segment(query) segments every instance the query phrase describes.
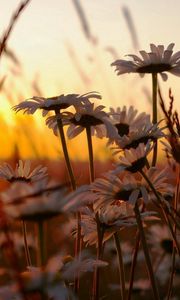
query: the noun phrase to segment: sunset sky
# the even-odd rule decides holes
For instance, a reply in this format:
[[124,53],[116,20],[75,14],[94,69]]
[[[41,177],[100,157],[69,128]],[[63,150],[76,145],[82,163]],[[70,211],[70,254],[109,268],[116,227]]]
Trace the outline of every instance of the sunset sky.
[[[91,91],[98,91],[103,97],[102,103],[107,106],[119,106],[133,104],[141,111],[145,110],[151,113],[151,106],[146,94],[151,92],[151,77],[147,76],[142,79],[136,74],[117,76],[110,65],[114,60],[113,56],[108,49],[113,49],[117,54],[118,58],[124,58],[126,54],[135,53],[143,49],[148,51],[150,43],[169,45],[171,41],[175,43],[174,51],[180,50],[179,19],[180,1],[130,0],[123,1],[117,0],[80,0],[87,20],[91,34],[96,43],[92,43],[85,35],[76,9],[72,0],[32,0],[20,17],[9,39],[8,46],[15,53],[21,64],[21,68],[17,68],[13,63],[4,56],[1,61],[1,79],[5,74],[6,78],[4,89],[0,96],[1,105],[0,109],[2,113],[1,132],[7,123],[11,126],[8,130],[9,134],[8,140],[3,136],[4,145],[0,151],[1,156],[9,155],[16,140],[16,135],[20,137],[19,130],[15,125],[14,112],[10,112],[10,106],[37,94],[33,86],[35,81],[41,90],[44,97],[47,97],[75,92],[81,94]],[[0,0],[0,31],[1,37],[7,27],[12,14],[18,6],[21,1],[15,0]],[[42,133],[46,133],[51,139],[51,146],[45,139],[39,147],[39,153],[43,152],[41,148],[46,145],[48,155],[56,157],[58,150],[57,140],[44,125],[39,114],[36,118],[41,119],[36,125]],[[167,97],[168,89],[172,86],[177,108],[179,103],[180,93],[179,87],[180,78],[170,75],[166,83],[160,81],[164,96]],[[135,49],[123,10],[125,6],[132,18],[136,30],[138,49]],[[27,150],[28,146],[22,134],[21,146],[21,156],[31,155],[32,150]],[[78,159],[79,152],[73,140],[72,151]],[[22,119],[29,124],[28,116]],[[8,146],[9,151],[2,150]],[[6,123],[2,124],[5,118]],[[14,129],[16,134],[12,133]]]

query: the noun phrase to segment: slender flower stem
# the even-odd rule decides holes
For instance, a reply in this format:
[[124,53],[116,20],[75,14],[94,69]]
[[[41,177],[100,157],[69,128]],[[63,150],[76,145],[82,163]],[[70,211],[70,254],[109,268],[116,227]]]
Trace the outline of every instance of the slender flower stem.
[[31,266],[32,264],[29,250],[27,240],[27,234],[26,225],[25,221],[22,221],[22,228],[24,241],[25,253],[27,266]]
[[[158,86],[157,81],[157,73],[152,73],[152,111],[153,109],[152,113],[153,117],[152,115],[152,123],[155,124],[157,123],[157,84]],[[152,166],[155,166],[156,165],[157,157],[157,149],[158,145],[156,140],[154,143],[153,155],[152,162]]]
[[92,142],[91,131],[91,127],[89,126],[90,127],[86,127],[86,131],[87,139],[88,146],[89,160],[89,166],[90,178],[90,182],[93,182],[95,177],[94,172],[94,164],[93,149]]
[[120,239],[118,234],[117,232],[113,235],[115,243],[118,257],[119,265],[119,277],[120,281],[121,295],[122,300],[125,300],[126,293],[125,286],[125,278],[124,267],[122,253],[120,243]]
[[[173,285],[173,281],[175,273],[175,262],[176,250],[175,245],[173,245],[172,262],[172,266],[170,278],[169,283],[167,295],[167,300],[170,300],[172,292]],[[177,178],[176,189],[174,203],[174,209],[177,210],[177,206],[179,197],[180,187],[180,167],[178,164],[178,173]],[[176,231],[177,229],[176,222],[174,226],[174,232],[176,236]],[[174,218],[176,217],[175,215]]]
[[40,220],[40,222],[39,220],[37,224],[38,240],[38,254],[37,258],[38,266],[41,267],[45,265],[46,261],[46,248],[45,237],[44,226],[44,222]]
[[[89,126],[90,127],[86,127],[86,133],[88,146],[89,160],[89,167],[90,179],[90,183],[92,183],[93,182],[95,178],[94,169],[94,163],[93,150],[91,132],[91,127]],[[103,233],[100,224],[99,215],[97,211],[95,218],[96,218],[97,230],[98,240],[97,255],[97,259],[101,259],[103,250],[103,241],[104,231]],[[99,298],[99,288],[100,270],[97,268],[95,268],[93,282],[93,300],[98,300]]]
[[148,247],[146,240],[146,239],[142,222],[139,210],[138,203],[136,202],[134,210],[135,212],[137,223],[139,230],[141,238],[141,240],[145,257],[147,267],[150,280],[151,280],[152,290],[153,288],[154,299],[159,300],[160,300],[158,289],[156,283],[156,281],[154,275],[153,269],[150,257]]
[[[56,113],[57,119],[57,123],[63,151],[66,164],[71,184],[73,190],[76,190],[76,183],[75,178],[71,164],[68,151],[65,137],[63,128],[63,124],[61,118],[58,118],[59,115],[60,117],[60,113],[59,110],[55,110],[55,115]],[[80,212],[77,212],[76,216],[77,224],[77,234],[75,244],[75,254],[76,258],[79,254],[80,256],[81,248],[81,216]],[[77,273],[76,276],[77,274],[74,284],[74,289],[76,295],[78,293],[79,285],[79,277]]]
[[[99,217],[97,213],[96,215],[97,228],[98,238],[97,256],[97,260],[101,260],[103,255],[103,243],[104,231],[100,226]],[[93,281],[93,300],[99,300],[99,295],[100,275],[100,269],[96,267],[95,269]]]
[[58,118],[58,117],[60,114],[58,110],[55,111],[57,118],[57,123],[60,136],[61,142],[62,147],[65,160],[67,169],[68,169],[68,172],[70,179],[73,191],[74,190],[76,189],[76,184],[74,175],[70,161],[68,151],[66,142],[64,133],[63,126],[61,118]]
[[170,221],[169,218],[166,213],[164,208],[162,200],[156,190],[153,185],[149,179],[143,171],[142,169],[140,172],[141,174],[147,182],[148,183],[150,187],[157,199],[159,203],[157,204],[159,204],[162,211],[162,216],[169,227],[172,237],[176,247],[176,249],[179,255],[180,255],[180,248],[177,241],[176,236],[173,229]]
[[132,291],[133,287],[134,277],[135,268],[137,260],[137,258],[140,242],[140,234],[138,229],[136,237],[136,242],[133,255],[131,267],[130,278],[130,280],[128,294],[127,300],[130,300],[131,298]]

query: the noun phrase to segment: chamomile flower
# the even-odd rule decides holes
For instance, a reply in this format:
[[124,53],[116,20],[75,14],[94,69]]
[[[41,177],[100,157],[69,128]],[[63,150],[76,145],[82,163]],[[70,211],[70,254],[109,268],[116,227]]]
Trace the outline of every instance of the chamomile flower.
[[[140,128],[142,129],[142,127],[150,121],[150,115],[146,114],[145,112],[138,114],[138,110],[131,106],[128,108],[125,106],[123,106],[123,108],[118,107],[117,109],[111,108],[110,109],[109,115],[112,122],[116,128],[117,128],[119,137],[122,138],[123,136],[127,136]],[[110,140],[110,142],[114,142],[112,141]]]
[[137,200],[143,196],[145,201],[149,200],[148,199],[147,191],[145,187],[139,182],[135,179],[135,177],[130,174],[126,173],[125,172],[121,179],[119,175],[116,171],[115,173],[111,171],[104,174],[103,173],[103,178],[99,178],[94,181],[91,185],[92,192],[96,196],[96,200],[94,202],[94,207],[95,211],[106,205],[117,203],[127,202],[131,204],[134,204]]
[[39,193],[41,192],[32,186],[30,186],[26,183],[20,182],[16,182],[11,185],[9,189],[1,194],[1,198],[4,204],[3,208],[7,216],[12,218],[30,221],[37,221],[46,219],[51,218],[58,215],[62,213],[63,209],[63,201],[67,194],[67,190],[64,185],[60,188],[50,192]]
[[115,141],[116,144],[115,149],[119,150],[119,151],[123,149],[137,148],[139,144],[144,143],[142,144],[147,144],[149,140],[153,142],[165,136],[164,132],[163,131],[164,128],[160,128],[158,123],[154,124],[150,121],[150,117],[148,117],[148,115],[145,118],[146,122],[139,123],[139,126],[130,127],[129,129],[129,133],[127,135],[123,135],[122,137],[119,136]]
[[10,182],[20,181],[29,182],[33,182],[41,180],[47,177],[48,176],[46,167],[38,166],[33,170],[31,170],[31,162],[29,161],[28,160],[23,163],[22,159],[21,161],[20,159],[19,162],[16,166],[15,170],[7,163],[3,163],[0,167],[0,178],[2,178]]
[[92,92],[81,95],[77,94],[71,94],[65,95],[63,94],[59,96],[47,98],[41,97],[36,97],[36,96],[24,101],[19,104],[14,106],[13,108],[16,112],[23,111],[28,114],[33,114],[37,111],[35,110],[41,109],[42,111],[42,115],[45,116],[47,115],[49,111],[54,111],[58,110],[65,109],[71,106],[77,107],[82,105],[83,104],[88,104],[91,102],[88,100],[92,98],[101,99],[101,97],[98,93],[94,92],[90,93]]
[[150,44],[151,52],[147,52],[143,50],[139,51],[141,57],[132,54],[128,55],[133,60],[126,60],[120,59],[115,61],[111,65],[116,67],[117,75],[129,73],[138,73],[142,76],[147,73],[159,73],[164,81],[168,79],[166,72],[168,72],[177,76],[180,76],[180,51],[173,54],[174,43],[170,43],[166,49],[165,49],[163,45],[158,45]]
[[[156,275],[159,280],[161,284],[165,284],[169,278],[169,275],[171,271],[172,266],[172,262],[173,242],[169,228],[165,225],[155,224],[157,225],[152,225],[149,229],[148,238],[149,246],[153,247],[152,248],[152,251],[156,257],[155,261],[156,271]],[[180,261],[178,256],[176,262],[177,265]],[[179,240],[179,236],[177,235],[178,240]]]
[[[117,129],[113,125],[110,119],[108,114],[103,110],[105,107],[101,105],[96,107],[94,107],[94,103],[89,104],[85,105],[78,107],[77,106],[75,114],[70,112],[67,112],[64,116],[63,121],[63,125],[69,125],[67,131],[67,135],[69,139],[71,139],[75,137],[83,131],[84,129],[89,128],[91,129],[91,135],[95,135],[99,137],[100,138],[106,137],[117,138]],[[52,129],[53,129],[55,135],[57,135],[58,130],[57,123],[57,118],[62,116],[57,116],[53,117],[49,117],[46,121],[47,126]]]
[[[102,206],[98,211],[99,220],[99,224],[102,232],[103,232],[103,242],[104,242],[111,238],[112,235],[123,228],[128,226],[132,226],[136,224],[135,218],[133,214],[133,210],[131,206],[128,204],[122,202],[118,204]],[[96,217],[96,213],[90,209],[89,208],[85,208],[82,212],[81,217],[81,228],[83,239],[85,243],[90,245],[97,244],[98,240],[97,228]]]
[[152,225],[149,229],[149,233],[148,237],[149,243],[153,249],[154,252],[159,254],[163,254],[169,255],[171,256],[173,249],[173,242],[169,229],[166,225]]
[[152,147],[149,142],[146,146],[142,142],[138,147],[134,149],[134,148],[128,149],[130,150],[125,149],[123,154],[120,155],[117,167],[115,168],[117,169],[112,172],[118,173],[123,170],[126,170],[132,173],[135,173],[142,170],[146,164],[147,155],[151,152],[152,148]]

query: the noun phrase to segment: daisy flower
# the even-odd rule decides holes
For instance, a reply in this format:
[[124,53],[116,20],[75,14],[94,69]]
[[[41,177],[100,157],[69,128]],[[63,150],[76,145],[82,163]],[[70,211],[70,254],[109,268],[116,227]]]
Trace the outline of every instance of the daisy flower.
[[[121,202],[119,205],[110,205],[102,206],[98,211],[99,220],[100,224],[100,227],[103,232],[103,242],[104,242],[111,238],[112,235],[116,232],[127,226],[132,226],[136,224],[135,218],[133,215],[133,210],[131,206],[126,203]],[[91,245],[99,243],[98,242],[97,224],[96,219],[96,213],[88,208],[86,208],[82,211],[81,218],[81,228],[82,232],[83,240],[87,245]]]
[[[136,220],[132,204],[122,201],[116,201],[116,202],[112,204],[107,204],[101,207],[97,210],[93,211],[86,207],[82,212],[81,217],[81,227],[83,239],[85,243],[90,245],[97,244],[98,242],[97,224],[96,219],[96,212],[98,212],[99,221],[99,225],[103,234],[103,242],[105,242],[111,238],[113,234],[120,230],[124,229],[124,228],[136,225]],[[147,212],[145,213],[141,213],[141,216],[144,220],[153,219],[153,215],[157,213],[151,212]]]
[[142,143],[138,145],[138,146],[136,149],[132,148],[128,150],[126,148],[123,152],[123,155],[120,156],[118,164],[116,168],[117,169],[112,172],[118,173],[122,171],[122,170],[126,170],[132,173],[135,173],[142,170],[146,164],[147,156],[151,151],[152,149],[152,147],[149,142],[146,146]]
[[[93,206],[96,211],[105,205],[120,204],[123,202],[134,205],[137,200],[141,198],[146,203],[154,199],[154,195],[149,186],[145,180],[142,176],[137,180],[131,173],[123,172],[115,172],[111,171],[103,174],[103,178],[97,178],[90,186],[92,191],[94,195],[94,202]],[[173,189],[171,184],[167,184],[167,177],[168,175],[167,170],[162,170],[160,171],[154,167],[147,170],[145,169],[144,171],[146,175],[152,183],[158,193],[164,197],[168,194],[172,194]]]
[[[156,275],[162,284],[165,284],[169,278],[169,275],[171,271],[172,265],[173,239],[172,241],[171,235],[169,229],[169,227],[165,225],[161,225],[157,224],[158,225],[153,225],[149,228],[148,239],[149,244],[152,248],[152,250],[155,256]],[[179,257],[177,257],[176,260],[176,266],[180,262]],[[179,239],[178,236],[177,234],[177,238]]]
[[67,190],[64,185],[59,190],[55,190],[50,192],[39,193],[39,191],[34,193],[34,187],[22,182],[14,182],[6,192],[1,193],[1,198],[4,204],[3,208],[5,212],[9,217],[17,219],[33,221],[37,221],[46,219],[51,218],[58,215],[63,212],[63,201],[67,194]]
[[103,173],[103,178],[99,178],[94,181],[91,185],[91,189],[94,194],[96,198],[93,205],[95,210],[96,211],[105,205],[114,204],[112,203],[120,204],[125,201],[131,204],[134,204],[137,200],[143,196],[145,201],[149,200],[148,199],[147,191],[145,187],[140,182],[135,179],[135,177],[128,173],[126,173],[122,174],[122,178],[119,177],[119,173],[115,173],[111,171],[104,174]]
[[174,43],[172,43],[168,45],[167,50],[166,48],[165,50],[163,45],[159,45],[157,46],[153,44],[150,44],[150,48],[151,52],[147,52],[143,50],[139,51],[141,57],[132,54],[128,55],[133,60],[117,60],[111,64],[111,65],[116,67],[117,75],[119,75],[127,73],[138,73],[142,76],[147,73],[160,73],[161,76],[164,81],[168,78],[166,73],[164,72],[169,72],[177,76],[180,76],[180,51],[177,52],[173,54],[173,51]]
[[[108,266],[106,262],[100,260],[96,260],[92,258],[86,253],[82,252],[80,257],[74,259],[69,255],[64,256],[59,254],[50,258],[43,270],[39,268],[35,267],[29,267],[27,271],[26,271],[21,274],[24,284],[26,292],[35,291],[43,291],[50,296],[49,291],[53,292],[53,287],[58,286],[61,288],[64,286],[64,290],[65,288],[64,281],[68,282],[72,282],[77,274],[82,277],[85,273],[94,271],[95,267],[103,267]],[[64,299],[59,291],[60,298],[52,298],[55,299]],[[66,289],[66,297],[68,291]]]
[[124,135],[128,136],[131,132],[136,130],[136,129],[140,128],[150,120],[150,115],[149,115],[144,112],[140,114],[138,114],[138,110],[131,106],[128,108],[125,106],[123,106],[122,110],[119,106],[117,109],[111,108],[110,109],[109,116],[112,122],[116,128],[117,128],[119,137],[123,137]]
[[[161,195],[162,195],[165,200],[169,201],[169,199],[173,199],[174,194],[175,190],[174,186],[172,184],[168,183],[171,177],[169,168],[165,168],[161,169],[161,170],[155,167],[152,167],[147,170],[146,171],[146,175],[150,181],[153,185],[156,190]],[[142,177],[141,184],[144,185],[149,192],[149,196],[151,199],[152,200],[156,199],[156,197],[153,192],[149,189],[149,186],[146,180]]]
[[38,109],[42,109],[42,115],[45,116],[47,115],[49,111],[56,110],[65,109],[71,106],[77,107],[82,105],[83,104],[88,104],[90,103],[89,99],[93,98],[97,99],[101,99],[101,97],[98,93],[94,92],[90,92],[82,95],[76,94],[71,94],[65,95],[63,94],[59,96],[47,98],[41,97],[34,97],[26,100],[17,105],[16,105],[12,108],[17,112],[21,111],[21,110],[28,114],[34,114]]
[[137,115],[137,110],[130,106],[128,110],[125,105],[122,110],[118,107],[116,111],[111,108],[109,114],[113,124],[117,128],[118,132],[117,139],[113,140],[110,137],[108,144],[115,142],[117,146],[116,150],[117,149],[125,149],[136,148],[141,143],[147,144],[148,140],[155,141],[160,138],[164,136],[163,128],[159,129],[159,123],[153,125],[150,119],[150,115],[145,113],[140,113],[142,114]]
[[[87,128],[91,128],[91,136],[95,135],[99,137],[100,138],[106,137],[108,136],[112,138],[117,138],[117,130],[113,124],[112,124],[108,114],[104,111],[102,110],[106,107],[101,105],[96,107],[94,107],[94,103],[89,103],[91,104],[86,104],[80,107],[77,107],[76,110],[75,114],[68,112],[63,115],[64,116],[63,121],[63,125],[69,125],[67,131],[67,135],[69,139],[71,139],[75,137],[79,134],[85,129]],[[55,135],[57,135],[58,131],[57,122],[57,118],[62,116],[52,116],[54,117],[49,117],[46,121],[47,126],[52,129],[53,129]]]
[[[18,254],[23,255],[24,253],[24,239],[22,235],[18,232],[12,232],[10,235],[10,237],[14,244],[15,250]],[[37,250],[36,243],[36,238],[30,234],[27,234],[26,238],[27,238],[28,249],[29,248],[36,250]],[[7,241],[6,237],[4,233],[0,233],[0,246],[2,250],[3,246],[4,244],[8,242]]]
[[0,178],[4,179],[10,182],[20,181],[29,182],[33,182],[41,180],[47,177],[48,176],[46,167],[38,166],[33,170],[31,170],[31,162],[29,161],[25,161],[24,164],[22,160],[19,160],[19,162],[16,166],[15,170],[7,163],[3,163],[0,167]]
[[120,150],[124,149],[137,148],[140,143],[142,143],[147,144],[149,140],[153,142],[165,136],[166,135],[162,132],[164,128],[159,128],[159,123],[153,124],[150,120],[150,116],[146,115],[144,122],[139,123],[139,126],[137,126],[129,127],[129,131],[127,135],[125,133],[123,136],[119,136],[116,140],[114,140],[117,146],[115,149]]
[[160,255],[163,254],[169,255],[171,256],[173,249],[173,241],[170,234],[169,229],[166,225],[153,225],[149,228],[149,232],[148,239],[150,245],[151,245],[154,252],[160,254]]

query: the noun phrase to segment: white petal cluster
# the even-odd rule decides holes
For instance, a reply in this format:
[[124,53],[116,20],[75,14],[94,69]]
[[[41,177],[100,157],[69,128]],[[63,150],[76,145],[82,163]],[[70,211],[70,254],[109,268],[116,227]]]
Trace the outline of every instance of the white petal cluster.
[[143,50],[139,52],[141,56],[141,57],[132,54],[128,55],[128,56],[132,58],[132,60],[124,60],[120,59],[115,61],[111,65],[116,67],[117,75],[119,75],[127,73],[138,73],[142,75],[146,73],[160,73],[162,77],[163,80],[167,80],[167,74],[163,72],[169,72],[177,76],[180,76],[180,51],[177,52],[173,54],[173,51],[174,43],[170,43],[166,49],[165,49],[163,45],[159,45],[157,46],[153,44],[150,44],[150,46],[151,52],[147,52]]

